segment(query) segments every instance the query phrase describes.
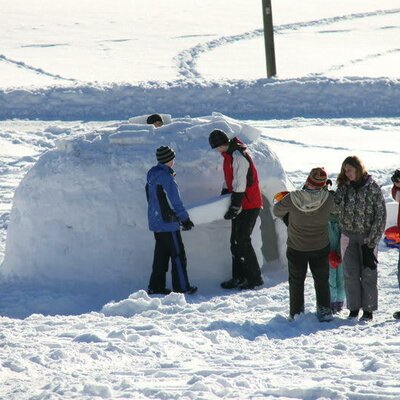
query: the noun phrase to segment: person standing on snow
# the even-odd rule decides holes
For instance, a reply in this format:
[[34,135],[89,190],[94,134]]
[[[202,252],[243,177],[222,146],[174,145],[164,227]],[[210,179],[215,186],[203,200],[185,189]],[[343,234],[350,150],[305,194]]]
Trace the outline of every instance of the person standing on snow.
[[190,285],[187,273],[187,264],[185,251],[180,232],[180,224],[185,231],[192,229],[194,225],[182,203],[177,184],[174,177],[175,173],[173,169],[175,154],[174,150],[167,146],[162,146],[157,149],[156,154],[158,164],[150,169],[147,175],[146,194],[148,202],[148,217],[149,229],[154,232],[155,244],[154,257],[151,276],[148,287],[148,294],[168,294],[172,291],[166,288],[166,275],[170,258],[172,265],[172,286],[174,292],[193,294],[197,291],[197,287]]
[[[391,191],[393,199],[399,203],[399,206],[397,218],[397,226],[400,232],[400,169],[397,169],[394,173],[391,179],[393,183],[393,186]],[[400,287],[400,248],[399,250],[398,271],[397,275],[398,277],[399,289]],[[396,319],[400,319],[400,311],[396,311],[392,316]]]
[[385,228],[386,218],[386,210],[384,198],[381,189],[368,173],[361,160],[355,156],[349,156],[343,162],[337,180],[338,189],[335,194],[336,211],[337,211],[342,232],[341,239],[341,251],[343,263],[347,306],[350,311],[349,318],[357,318],[361,307],[363,311],[362,320],[369,321],[373,319],[373,311],[377,310],[378,304],[377,273],[377,247]]
[[223,157],[223,168],[225,180],[225,184],[221,194],[231,193],[231,205],[223,217],[228,220],[232,220],[230,245],[232,256],[232,278],[221,283],[222,289],[253,289],[264,284],[260,268],[251,240],[251,234],[263,204],[258,179],[258,173],[247,147],[238,138],[229,139],[226,133],[220,130],[213,130],[209,136],[209,143],[212,149],[217,150]]
[[329,271],[329,281],[331,301],[331,309],[333,313],[340,313],[343,308],[345,296],[343,266],[341,258],[340,242],[341,232],[337,215],[332,213],[328,222],[328,232],[330,244],[329,263],[330,268]]
[[292,319],[297,315],[304,312],[304,284],[309,264],[314,281],[317,306],[317,318],[321,321],[329,321],[333,319],[330,304],[329,271],[328,257],[330,249],[328,230],[328,220],[334,206],[333,194],[326,190],[327,175],[325,169],[317,167],[311,170],[303,189],[291,192],[275,205],[273,211],[276,217],[284,218],[289,212],[288,225],[287,254],[289,278],[290,318]]

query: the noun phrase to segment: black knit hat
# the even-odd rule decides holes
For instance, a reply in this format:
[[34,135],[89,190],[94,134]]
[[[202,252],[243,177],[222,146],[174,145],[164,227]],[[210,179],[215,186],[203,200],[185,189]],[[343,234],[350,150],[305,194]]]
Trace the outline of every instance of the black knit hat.
[[211,132],[209,136],[209,142],[210,146],[214,149],[222,145],[227,144],[229,143],[229,139],[225,132],[217,129]]
[[174,150],[171,148],[167,146],[161,146],[156,150],[156,154],[157,160],[159,163],[165,164],[174,159],[176,155]]
[[163,123],[163,121],[162,117],[158,114],[151,114],[147,119],[147,124],[154,124],[155,122],[159,122]]

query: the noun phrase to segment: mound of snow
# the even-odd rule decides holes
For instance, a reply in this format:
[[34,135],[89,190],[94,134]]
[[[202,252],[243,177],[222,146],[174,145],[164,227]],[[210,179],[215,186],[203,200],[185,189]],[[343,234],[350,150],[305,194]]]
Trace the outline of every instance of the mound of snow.
[[238,136],[249,145],[259,172],[261,186],[265,199],[264,209],[253,234],[253,240],[266,277],[269,262],[284,260],[285,230],[279,221],[273,219],[270,211],[273,195],[287,186],[286,176],[279,161],[257,129],[214,112],[210,117],[166,119],[168,123],[157,129],[143,123],[143,117],[137,117],[85,136],[57,142],[57,149],[45,153],[28,173],[16,190],[8,230],[5,256],[1,271],[4,279],[16,278],[37,284],[75,286],[80,284],[91,285],[99,290],[109,290],[126,296],[134,290],[146,288],[152,264],[154,240],[147,223],[147,204],[144,188],[148,169],[155,164],[155,149],[161,145],[171,145],[176,151],[176,178],[185,204],[196,225],[192,231],[183,233],[190,279],[204,291],[219,288],[219,282],[231,275],[231,259],[229,246],[230,222],[222,219],[230,198],[219,196],[223,181],[222,160],[219,154],[209,148],[208,136],[212,129],[223,129],[230,137]]

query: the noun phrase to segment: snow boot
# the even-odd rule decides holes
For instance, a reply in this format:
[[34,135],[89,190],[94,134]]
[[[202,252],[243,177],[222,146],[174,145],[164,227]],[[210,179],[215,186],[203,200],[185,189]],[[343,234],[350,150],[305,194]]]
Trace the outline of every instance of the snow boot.
[[332,302],[331,305],[331,309],[333,314],[335,314],[340,313],[343,309],[344,302],[340,302],[341,301],[337,302]]
[[400,319],[400,311],[397,311],[393,313],[393,318],[396,319]]
[[243,283],[243,279],[236,278],[232,278],[231,280],[225,281],[220,284],[221,288],[226,289],[235,289],[239,287],[239,285]]
[[336,303],[336,313],[340,313],[343,309],[344,303],[343,301],[339,301],[337,302]]
[[261,279],[258,281],[253,282],[246,279],[238,286],[240,290],[252,290],[264,284],[263,280]]
[[333,320],[333,317],[331,309],[329,307],[319,306],[317,308],[317,317],[320,323],[321,322],[329,322]]
[[361,318],[360,319],[361,321],[365,321],[367,322],[372,321],[373,317],[373,312],[371,311],[363,311],[363,314]]
[[183,293],[191,295],[196,293],[198,289],[198,287],[194,286],[190,286],[189,289],[188,289],[185,291]]
[[358,308],[357,310],[350,310],[350,312],[348,316],[348,319],[353,319],[358,318],[359,312]]

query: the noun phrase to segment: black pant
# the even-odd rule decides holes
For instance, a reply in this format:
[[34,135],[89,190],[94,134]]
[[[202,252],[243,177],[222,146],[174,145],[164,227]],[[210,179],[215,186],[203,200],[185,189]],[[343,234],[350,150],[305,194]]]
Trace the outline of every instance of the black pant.
[[156,291],[164,289],[166,286],[166,273],[168,270],[169,261],[171,258],[172,268],[172,283],[173,291],[178,292],[182,292],[188,290],[190,286],[187,273],[187,264],[185,251],[180,231],[174,232],[155,232],[154,235],[156,241],[155,245],[153,265],[149,285],[149,289]]
[[260,211],[260,209],[252,209],[250,210],[242,210],[235,219],[232,220],[231,239],[230,238],[232,258],[232,277],[235,279],[246,279],[251,283],[259,284],[262,282],[261,273],[257,258],[251,242],[251,234]]
[[316,295],[317,306],[330,308],[329,270],[328,256],[329,252],[329,245],[322,249],[314,251],[300,251],[287,247],[287,255],[289,271],[290,312],[291,317],[304,311],[304,284],[307,272],[307,266],[309,265],[314,280],[314,284]]

